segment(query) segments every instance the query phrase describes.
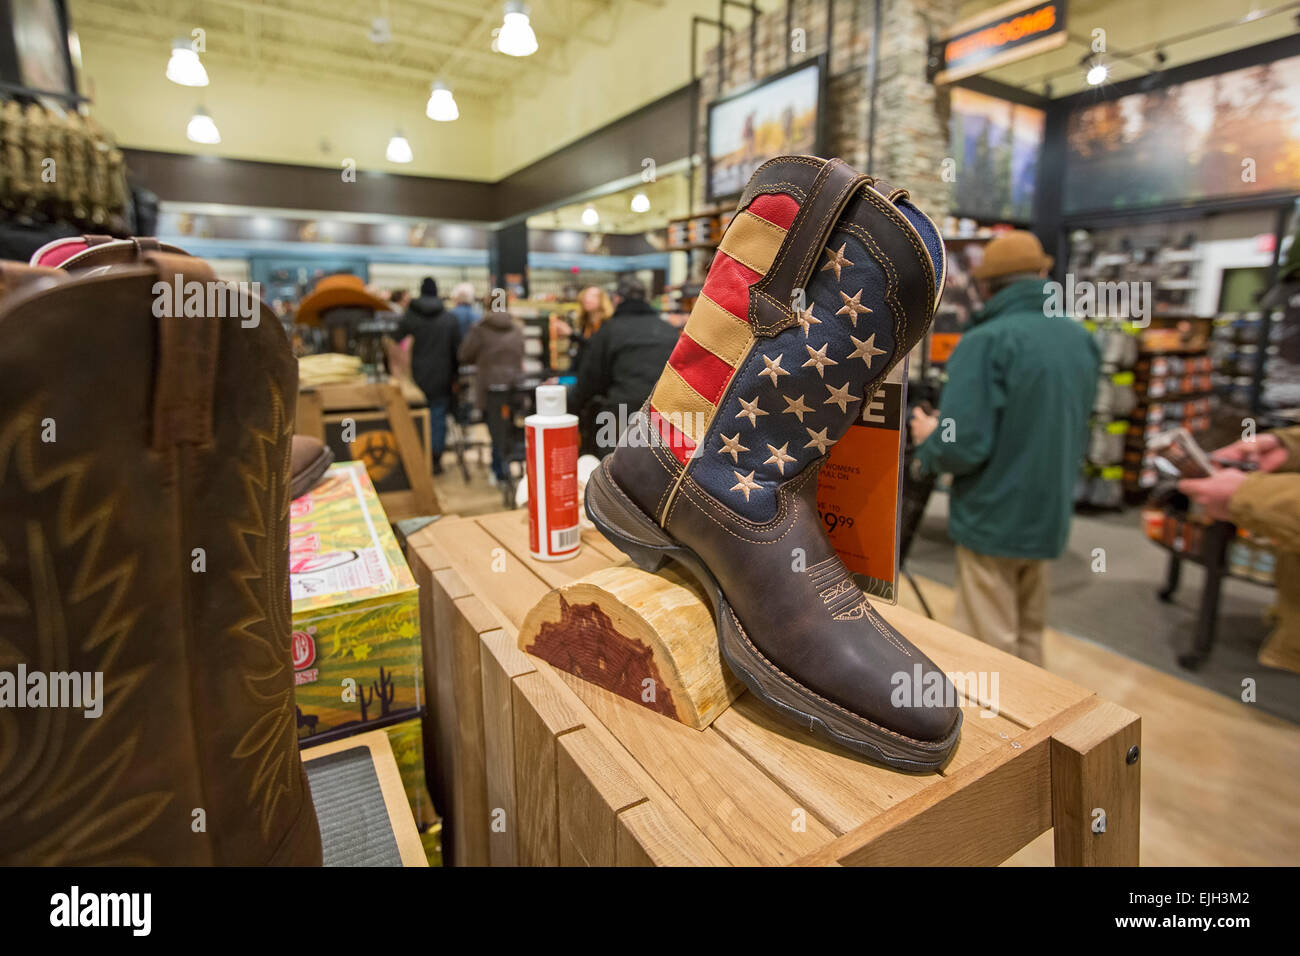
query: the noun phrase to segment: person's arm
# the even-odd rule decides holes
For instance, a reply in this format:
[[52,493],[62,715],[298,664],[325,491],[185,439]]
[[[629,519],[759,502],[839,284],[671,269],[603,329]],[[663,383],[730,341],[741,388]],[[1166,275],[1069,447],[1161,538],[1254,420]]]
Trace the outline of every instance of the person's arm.
[[416,322],[408,310],[401,318],[398,322],[394,334],[395,337],[399,342],[408,336],[414,334]]
[[992,451],[999,414],[1005,402],[1005,392],[996,352],[997,344],[992,336],[969,334],[962,338],[947,364],[948,379],[943,389],[937,428],[916,448],[916,456],[926,470],[934,475],[949,472],[955,475],[970,474],[984,465]]
[[1288,452],[1287,458],[1283,462],[1276,470],[1282,472],[1300,472],[1300,425],[1288,428],[1275,430],[1271,433]]
[[1300,475],[1288,473],[1255,473],[1246,475],[1228,502],[1228,513],[1234,523],[1252,532],[1272,539],[1280,550],[1300,553]]
[[606,327],[595,334],[584,347],[577,371],[576,384],[570,387],[568,397],[568,408],[571,413],[576,414],[597,395],[606,394],[609,387],[609,370],[607,358],[609,338]]

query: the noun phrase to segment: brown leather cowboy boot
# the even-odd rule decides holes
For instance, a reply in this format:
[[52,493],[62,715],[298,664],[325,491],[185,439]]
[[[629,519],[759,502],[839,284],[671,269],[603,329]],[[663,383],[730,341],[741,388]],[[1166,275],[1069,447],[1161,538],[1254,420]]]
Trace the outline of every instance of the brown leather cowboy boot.
[[[296,364],[272,310],[255,300],[239,303],[201,260],[162,252],[143,239],[130,250],[117,245],[87,257],[100,267],[71,276],[36,269],[21,283],[8,268],[0,308],[0,705],[0,864],[320,864],[321,839],[296,740],[288,575],[289,456],[296,395]],[[227,295],[162,302],[159,282],[173,290],[214,289]]]
[[[921,339],[932,319],[944,280],[944,250],[938,231],[905,194],[856,173],[841,161],[785,156],[760,166],[747,186],[680,341],[648,402],[588,483],[585,506],[594,523],[639,565],[653,571],[669,557],[693,571],[712,596],[722,657],[748,688],[793,724],[893,768],[925,772],[942,766],[958,740],[962,716],[951,685],[932,663],[873,610],[828,541],[816,507],[817,475],[830,447],[841,437],[895,364]],[[941,702],[894,701],[895,687],[915,684]]]

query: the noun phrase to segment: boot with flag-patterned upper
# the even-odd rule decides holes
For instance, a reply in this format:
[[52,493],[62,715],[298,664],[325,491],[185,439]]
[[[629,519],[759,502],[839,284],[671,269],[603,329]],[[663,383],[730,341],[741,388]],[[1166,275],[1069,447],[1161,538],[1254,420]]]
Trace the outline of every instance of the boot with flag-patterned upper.
[[[829,542],[815,506],[819,466],[896,363],[922,338],[933,317],[944,279],[944,249],[936,227],[901,191],[857,173],[841,161],[800,156],[774,159],[758,169],[745,189],[684,332],[647,404],[588,483],[586,507],[595,524],[641,566],[652,571],[670,557],[692,571],[712,596],[722,657],[748,688],[793,724],[899,770],[938,770],[956,746],[962,718],[952,686],[936,666],[874,611]],[[928,689],[926,694],[894,694],[901,684]]]

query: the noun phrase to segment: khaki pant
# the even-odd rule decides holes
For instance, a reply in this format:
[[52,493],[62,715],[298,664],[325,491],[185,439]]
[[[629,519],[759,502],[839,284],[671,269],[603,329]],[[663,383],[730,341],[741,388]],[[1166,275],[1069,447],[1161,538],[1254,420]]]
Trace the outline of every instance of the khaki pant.
[[958,545],[956,549],[957,563],[957,588],[953,627],[1039,666],[1043,663],[1042,647],[1046,600],[1046,561],[997,557],[977,553]]

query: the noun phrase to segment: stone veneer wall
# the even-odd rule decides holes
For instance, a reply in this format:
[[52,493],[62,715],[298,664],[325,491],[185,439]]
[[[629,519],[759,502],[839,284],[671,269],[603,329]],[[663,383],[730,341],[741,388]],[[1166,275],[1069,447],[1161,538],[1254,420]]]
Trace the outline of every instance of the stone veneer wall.
[[[948,154],[948,97],[926,80],[927,36],[945,30],[956,18],[959,0],[883,0],[873,174],[897,186],[906,187],[916,202],[937,222],[948,212],[951,186],[941,180],[942,161]],[[866,171],[870,104],[870,55],[874,13],[873,0],[831,0],[833,20],[826,121],[829,154],[841,157],[856,168]],[[698,152],[707,154],[707,105],[714,99],[786,68],[791,39],[786,33],[786,12],[784,6],[759,17],[755,62],[751,64],[749,19],[744,11],[728,6],[727,21],[735,30],[725,45],[726,80],[719,90],[717,63],[719,44],[706,51],[701,65]],[[805,30],[806,52],[790,54],[790,66],[819,55],[826,50],[826,0],[791,0],[791,27]],[[701,166],[696,175],[695,209],[704,208],[704,178]]]

